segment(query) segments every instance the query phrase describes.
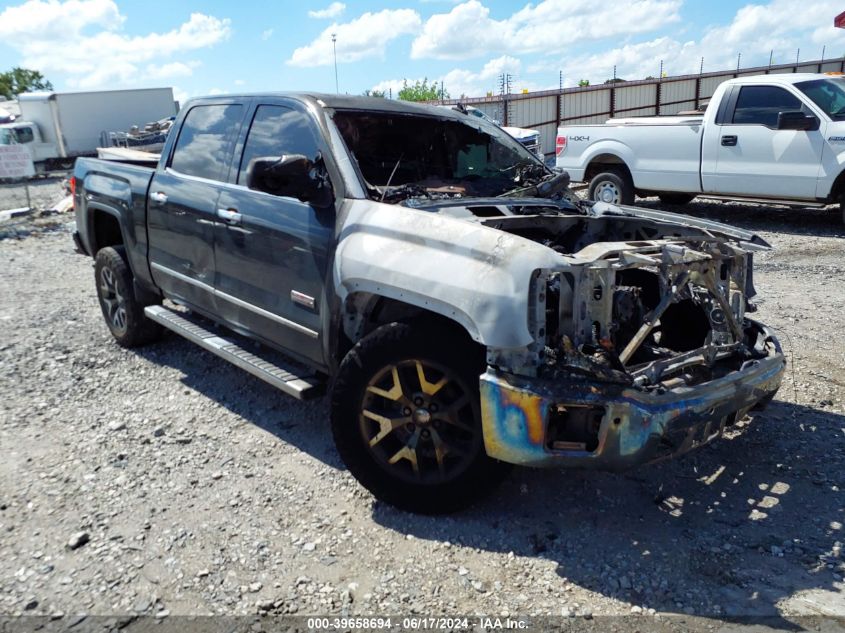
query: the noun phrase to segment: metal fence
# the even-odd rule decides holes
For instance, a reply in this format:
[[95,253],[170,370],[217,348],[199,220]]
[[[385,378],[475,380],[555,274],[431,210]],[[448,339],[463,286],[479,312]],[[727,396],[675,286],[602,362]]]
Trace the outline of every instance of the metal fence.
[[702,107],[713,94],[717,86],[727,79],[750,75],[807,72],[845,72],[845,57],[826,60],[807,61],[798,63],[757,67],[634,81],[630,81],[519,94],[508,94],[477,98],[452,99],[442,102],[448,104],[464,103],[478,108],[505,125],[535,129],[540,132],[543,152],[548,155],[554,154],[557,129],[561,124],[580,124],[603,123],[609,118],[620,116],[644,116],[669,115]]

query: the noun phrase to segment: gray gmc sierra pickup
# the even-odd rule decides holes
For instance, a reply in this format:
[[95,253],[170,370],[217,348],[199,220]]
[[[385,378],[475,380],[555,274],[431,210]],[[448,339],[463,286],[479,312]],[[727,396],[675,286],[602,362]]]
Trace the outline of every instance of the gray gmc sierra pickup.
[[779,344],[766,327],[746,316],[753,311],[752,253],[769,247],[756,235],[721,224],[670,213],[578,200],[568,189],[568,174],[555,172],[496,126],[461,112],[382,99],[312,94],[268,94],[194,99],[181,110],[156,169],[95,159],[78,159],[73,178],[77,249],[93,257],[97,295],[108,327],[119,344],[129,347],[149,343],[168,328],[294,397],[307,398],[329,392],[335,446],[352,474],[377,497],[406,510],[432,513],[452,511],[472,503],[504,477],[510,464],[621,469],[682,453],[711,440],[753,408],[771,400],[781,383],[785,362]]

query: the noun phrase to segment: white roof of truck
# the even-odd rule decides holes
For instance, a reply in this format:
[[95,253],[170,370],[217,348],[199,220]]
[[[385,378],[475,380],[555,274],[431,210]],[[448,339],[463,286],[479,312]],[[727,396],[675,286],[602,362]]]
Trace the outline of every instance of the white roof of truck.
[[804,81],[828,78],[831,79],[841,77],[841,75],[829,75],[822,73],[789,73],[787,74],[771,74],[744,76],[728,80],[724,83],[733,84],[741,83],[739,84],[759,83],[770,84],[774,83],[783,84],[794,84]]

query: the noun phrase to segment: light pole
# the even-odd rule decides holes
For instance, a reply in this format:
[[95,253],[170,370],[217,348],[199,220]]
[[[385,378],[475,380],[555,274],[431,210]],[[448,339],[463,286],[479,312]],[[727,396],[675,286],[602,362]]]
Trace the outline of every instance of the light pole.
[[334,63],[335,77],[336,89],[336,93],[339,93],[338,82],[337,64],[336,45],[336,33],[332,33],[331,35],[333,46]]

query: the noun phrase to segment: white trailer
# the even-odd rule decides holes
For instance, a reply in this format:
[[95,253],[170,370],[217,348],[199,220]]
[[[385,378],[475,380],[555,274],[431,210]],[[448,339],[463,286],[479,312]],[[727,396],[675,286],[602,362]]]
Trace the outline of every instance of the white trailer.
[[127,130],[132,126],[175,116],[177,109],[171,88],[150,88],[106,91],[78,92],[45,92],[23,93],[18,96],[21,114],[17,121],[0,127],[10,130],[4,134],[0,129],[0,143],[12,143],[29,144],[38,171],[59,167],[69,168],[77,156],[95,156],[104,132]]

